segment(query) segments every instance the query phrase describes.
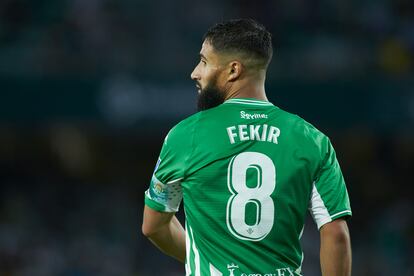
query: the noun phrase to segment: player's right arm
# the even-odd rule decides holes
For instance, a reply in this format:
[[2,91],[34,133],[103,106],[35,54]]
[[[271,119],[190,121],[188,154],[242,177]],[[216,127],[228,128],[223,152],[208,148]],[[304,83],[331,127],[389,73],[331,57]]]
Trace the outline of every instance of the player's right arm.
[[165,140],[155,169],[148,189],[145,194],[145,203],[142,227],[142,233],[157,247],[164,253],[182,262],[185,262],[186,254],[185,235],[185,231],[175,215],[179,208],[183,195],[181,184],[185,178],[186,166],[188,162],[189,151],[192,135],[188,130],[192,127],[184,128],[189,125],[187,122],[184,126],[179,124],[170,131]]
[[346,221],[342,219],[337,219],[322,226],[320,230],[320,238],[321,242],[320,249],[320,259],[322,275],[325,276],[350,276],[351,274],[352,259],[350,237]]
[[170,256],[184,263],[186,255],[185,235],[185,231],[173,212],[158,212],[145,205],[143,218],[142,231],[145,236],[157,247],[165,254]]
[[318,137],[318,143],[320,150],[319,160],[320,160],[318,168],[313,184],[312,193],[310,203],[310,210],[320,232],[320,261],[323,276],[351,276],[351,247],[349,231],[345,219],[352,215],[348,194],[343,176],[333,147],[327,137],[323,135]]

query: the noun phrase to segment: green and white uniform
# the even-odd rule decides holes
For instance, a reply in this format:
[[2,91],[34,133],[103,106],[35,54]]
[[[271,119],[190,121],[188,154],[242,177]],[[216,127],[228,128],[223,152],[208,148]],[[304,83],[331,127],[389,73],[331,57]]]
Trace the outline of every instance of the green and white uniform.
[[268,102],[251,99],[230,99],[217,107],[197,113],[182,121],[173,128],[166,137],[145,201],[146,205],[155,210],[163,212],[176,212],[183,198],[186,221],[186,275],[204,276],[215,275],[243,276],[252,275],[301,275],[301,266],[303,259],[300,241],[308,209],[319,227],[337,218],[351,215],[349,200],[344,180],[333,148],[328,138],[314,127],[299,117],[284,111]]

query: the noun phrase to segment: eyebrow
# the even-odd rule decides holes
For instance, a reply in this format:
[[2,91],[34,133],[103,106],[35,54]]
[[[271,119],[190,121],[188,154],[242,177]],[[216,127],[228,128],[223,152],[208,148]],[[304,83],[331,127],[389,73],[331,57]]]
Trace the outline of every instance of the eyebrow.
[[201,52],[199,55],[201,59],[202,57],[203,59],[208,60]]

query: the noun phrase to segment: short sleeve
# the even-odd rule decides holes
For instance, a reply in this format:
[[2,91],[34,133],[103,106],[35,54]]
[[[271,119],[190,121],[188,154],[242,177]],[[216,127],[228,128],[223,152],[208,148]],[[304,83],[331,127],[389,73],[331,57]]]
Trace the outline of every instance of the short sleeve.
[[350,206],[349,198],[344,179],[333,147],[327,137],[324,137],[321,142],[321,162],[317,172],[313,184],[309,208],[311,214],[319,230],[324,224],[325,224],[341,217],[351,216],[352,212]]
[[183,197],[182,192],[181,183],[184,179],[186,159],[188,158],[189,152],[189,140],[181,130],[176,127],[172,129],[166,137],[158,160],[153,173],[148,190],[145,193],[145,204],[152,209],[161,212],[177,212]]

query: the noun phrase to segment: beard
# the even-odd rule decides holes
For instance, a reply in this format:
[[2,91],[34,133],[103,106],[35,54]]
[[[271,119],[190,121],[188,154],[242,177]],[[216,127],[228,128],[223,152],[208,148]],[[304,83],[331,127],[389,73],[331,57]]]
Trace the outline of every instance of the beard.
[[224,103],[225,99],[224,94],[217,86],[215,82],[215,80],[214,80],[203,89],[201,91],[198,96],[197,103],[197,110],[200,111],[206,110],[217,106],[223,103]]

